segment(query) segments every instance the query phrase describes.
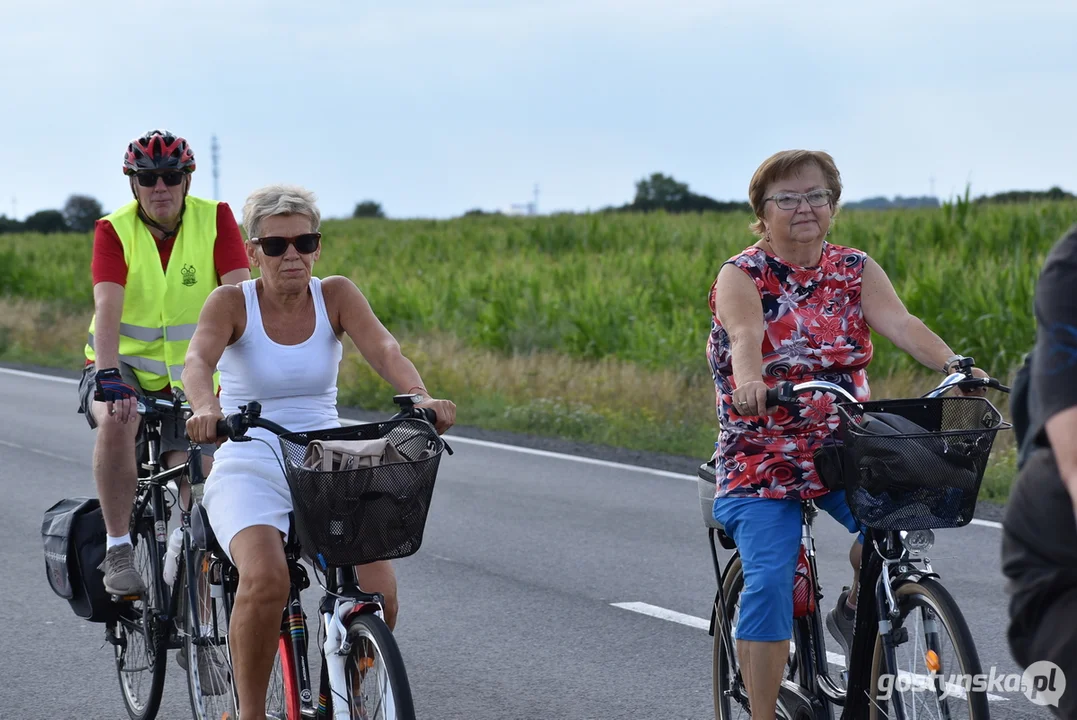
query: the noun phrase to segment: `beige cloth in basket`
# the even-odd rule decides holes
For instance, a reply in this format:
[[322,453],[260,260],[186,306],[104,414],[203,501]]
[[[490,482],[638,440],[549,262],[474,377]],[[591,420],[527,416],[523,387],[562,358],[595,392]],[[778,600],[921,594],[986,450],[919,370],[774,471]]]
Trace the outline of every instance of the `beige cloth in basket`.
[[307,448],[307,453],[304,463],[305,468],[323,471],[344,471],[408,461],[386,438],[369,440],[345,441],[312,441]]

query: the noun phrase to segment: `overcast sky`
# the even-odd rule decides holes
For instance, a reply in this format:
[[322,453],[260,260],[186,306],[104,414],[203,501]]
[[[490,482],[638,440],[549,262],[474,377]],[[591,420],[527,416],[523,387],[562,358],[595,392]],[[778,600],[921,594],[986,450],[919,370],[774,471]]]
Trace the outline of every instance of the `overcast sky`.
[[775,150],[802,147],[831,151],[843,175],[846,198],[927,194],[950,195],[971,182],[973,195],[1016,189],[1077,188],[1077,2],[962,0],[931,2],[708,0],[390,0],[374,1],[180,0],[168,3],[0,0],[0,213],[25,215],[58,206],[73,192],[94,195],[111,211],[131,197],[120,168],[127,141],[157,125],[188,137],[197,156],[193,193],[212,198],[211,136],[221,143],[221,196],[238,212],[247,193],[268,182],[297,182],[317,192],[324,216],[345,216],[363,198],[379,201],[391,217],[451,217],[476,206],[491,210],[529,201],[538,182],[540,212],[594,209],[631,200],[635,181],[655,171],[671,174],[695,191],[721,200],[744,199],[754,168]]

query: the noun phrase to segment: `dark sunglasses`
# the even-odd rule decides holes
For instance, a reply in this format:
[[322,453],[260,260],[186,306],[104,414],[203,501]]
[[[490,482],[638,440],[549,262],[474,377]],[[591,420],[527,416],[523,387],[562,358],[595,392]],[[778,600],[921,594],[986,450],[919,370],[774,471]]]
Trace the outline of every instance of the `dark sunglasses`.
[[143,187],[150,188],[154,187],[157,183],[158,178],[163,179],[165,185],[169,187],[174,187],[179,185],[183,180],[185,173],[178,171],[167,171],[163,172],[140,172],[136,173],[136,177],[139,184]]
[[275,236],[250,238],[250,242],[259,245],[266,256],[273,257],[282,256],[287,250],[288,245],[293,244],[300,254],[311,254],[319,247],[321,232],[314,232],[291,237]]

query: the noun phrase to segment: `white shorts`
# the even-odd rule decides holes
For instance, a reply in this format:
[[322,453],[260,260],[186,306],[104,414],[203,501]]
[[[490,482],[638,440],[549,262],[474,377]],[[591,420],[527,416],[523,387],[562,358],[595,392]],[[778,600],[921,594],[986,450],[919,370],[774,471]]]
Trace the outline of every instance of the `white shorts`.
[[234,537],[246,528],[258,525],[273,526],[286,536],[289,529],[289,514],[292,510],[291,494],[280,466],[272,456],[254,457],[223,452],[230,443],[226,443],[218,453],[206,482],[203,503],[208,514],[211,526],[219,544],[234,564],[229,545]]

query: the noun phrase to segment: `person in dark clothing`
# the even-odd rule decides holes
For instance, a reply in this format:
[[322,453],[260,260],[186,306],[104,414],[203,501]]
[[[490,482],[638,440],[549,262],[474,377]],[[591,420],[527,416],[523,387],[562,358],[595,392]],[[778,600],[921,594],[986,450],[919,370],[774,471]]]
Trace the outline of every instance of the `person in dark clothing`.
[[1002,569],[1009,582],[1009,624],[1007,637],[1011,653],[1023,669],[1043,660],[1058,665],[1069,684],[1052,711],[1060,718],[1077,719],[1077,291],[1077,224],[1050,251],[1041,272],[1035,295],[1037,337],[1028,368],[1027,443],[1022,452],[1022,465],[1011,494],[1003,522]]

